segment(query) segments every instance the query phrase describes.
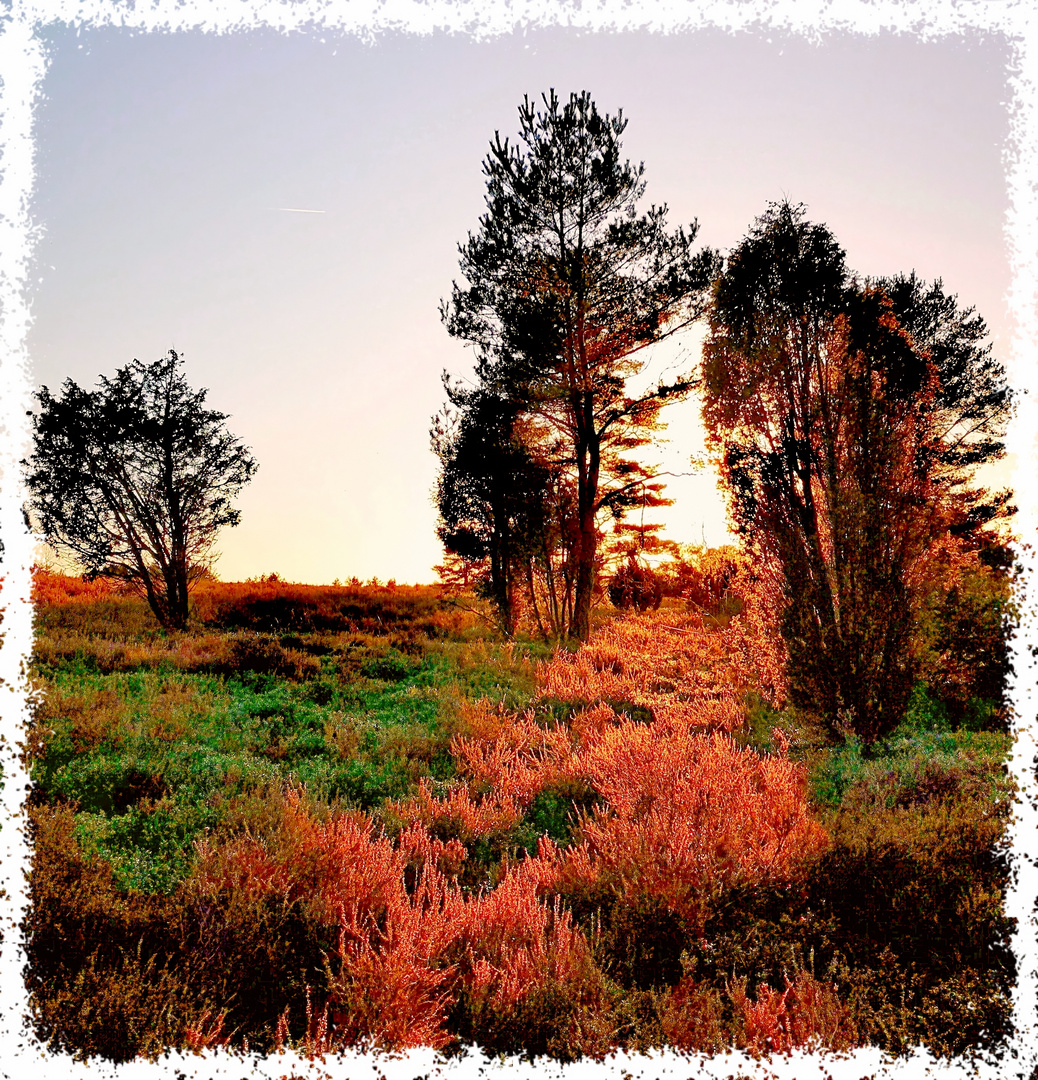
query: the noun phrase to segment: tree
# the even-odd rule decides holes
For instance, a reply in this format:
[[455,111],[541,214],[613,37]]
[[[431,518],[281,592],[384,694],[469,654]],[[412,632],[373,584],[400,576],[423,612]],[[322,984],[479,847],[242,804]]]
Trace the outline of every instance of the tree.
[[181,630],[187,625],[189,590],[212,562],[212,546],[220,527],[237,525],[240,514],[230,504],[258,467],[250,453],[225,427],[226,414],[204,408],[207,390],[192,391],[183,377],[181,357],[174,351],[149,366],[136,361],[118,370],[113,380],[102,376],[95,391],[85,391],[69,378],[56,398],[44,386],[36,395],[41,410],[33,418],[34,452],[26,463],[29,509],[46,539],[74,556],[91,576],[119,576],[141,591],[162,626]]
[[896,319],[936,367],[938,386],[932,405],[931,421],[940,439],[939,461],[934,464],[948,475],[956,486],[957,519],[952,528],[957,535],[972,536],[971,547],[983,547],[988,541],[979,533],[986,525],[1014,514],[1010,491],[990,493],[972,483],[975,467],[1000,460],[1005,454],[1002,438],[1012,409],[1012,393],[1004,366],[993,356],[986,323],[972,307],[960,308],[957,296],[945,294],[941,279],[927,284],[913,272],[879,279],[875,284],[889,296]]
[[478,384],[540,420],[545,439],[559,448],[553,464],[571,475],[576,495],[575,592],[568,632],[580,639],[588,637],[601,515],[619,517],[634,503],[649,472],[629,455],[647,442],[664,401],[688,394],[693,384],[686,376],[641,393],[628,393],[628,378],[642,371],[641,350],[681,330],[702,314],[705,293],[717,266],[717,256],[708,250],[692,253],[697,226],[668,232],[664,205],[639,214],[636,207],[645,190],[644,169],[620,158],[624,117],[600,114],[588,93],[573,94],[564,105],[552,90],[539,110],[527,97],[519,110],[520,134],[517,146],[496,134],[483,167],[487,181],[486,208],[477,233],[459,247],[463,284],[454,283],[451,298],[440,310],[448,331],[476,347]]
[[536,547],[547,504],[548,467],[534,460],[516,430],[519,406],[484,389],[468,390],[443,380],[451,406],[434,418],[431,436],[433,450],[441,462],[435,497],[440,519],[438,534],[447,552],[473,564],[487,564],[480,591],[491,601],[502,632],[510,636],[516,628],[516,591]]
[[[897,319],[895,305],[884,291],[855,281],[830,230],[806,221],[804,207],[773,203],[730,257],[715,287],[703,362],[704,418],[730,492],[733,518],[761,567],[770,567],[782,595],[782,632],[788,646],[790,685],[795,702],[812,707],[838,731],[852,731],[870,743],[901,720],[916,675],[911,646],[916,591],[934,543],[956,523],[954,492],[969,489],[974,457],[956,435],[980,401],[963,381],[956,390],[947,373],[953,365],[916,340]],[[982,410],[992,434],[998,426],[997,393]],[[987,356],[973,338],[970,364]]]

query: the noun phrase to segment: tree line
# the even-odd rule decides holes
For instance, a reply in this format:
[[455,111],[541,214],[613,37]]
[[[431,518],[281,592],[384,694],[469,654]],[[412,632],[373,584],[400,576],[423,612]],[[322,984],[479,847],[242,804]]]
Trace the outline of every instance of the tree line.
[[[976,468],[999,458],[1012,395],[981,316],[914,272],[870,281],[853,274],[832,231],[788,201],[770,204],[728,256],[695,244],[699,226],[668,228],[666,205],[644,205],[644,167],[621,157],[625,117],[602,114],[586,91],[563,101],[553,92],[520,105],[518,142],[495,135],[484,163],[485,211],[459,250],[461,276],[440,308],[446,330],[476,352],[473,381],[444,380],[447,404],[432,422],[439,538],[462,574],[489,599],[502,632],[513,634],[524,607],[546,636],[587,640],[606,523],[646,541],[656,527],[624,522],[631,509],[664,505],[663,485],[641,458],[666,404],[696,393],[733,522],[756,573],[755,587],[772,602],[786,650],[792,700],[817,712],[832,729],[873,741],[902,717],[919,669],[911,638],[939,559],[993,544],[992,525],[1012,512],[1007,493],[988,493],[976,483]],[[218,530],[240,520],[232,501],[256,471],[256,460],[184,378],[182,360],[173,350],[151,366],[134,361],[89,392],[67,379],[59,396],[39,390],[31,459],[25,463],[30,523],[92,575],[119,577],[142,592],[163,627],[186,627],[191,586],[209,567]],[[699,366],[641,392],[631,391],[632,377],[644,373],[647,348],[704,321],[708,334]]]
[[[734,526],[778,612],[794,703],[811,707],[835,730],[873,741],[902,717],[918,671],[910,640],[928,574],[940,551],[976,549],[993,542],[988,527],[1012,512],[1008,493],[988,493],[975,482],[977,466],[999,459],[1012,396],[982,318],[942,287],[909,273],[869,281],[853,273],[833,232],[787,200],[769,205],[729,256],[694,246],[698,225],[669,230],[666,205],[641,208],[645,171],[620,155],[625,118],[601,114],[586,91],[564,102],[552,91],[537,104],[523,100],[518,143],[495,136],[483,165],[488,190],[478,230],[459,246],[461,279],[440,309],[446,329],[476,351],[475,378],[469,385],[445,379],[448,404],[433,421],[432,444],[441,464],[436,492],[440,539],[493,605],[501,630],[512,634],[521,602],[550,633],[586,640],[605,521],[620,521],[633,506],[662,504],[661,487],[637,455],[658,426],[662,406],[696,392]],[[709,333],[698,368],[640,394],[629,393],[629,379],[643,370],[644,349],[703,320]]]

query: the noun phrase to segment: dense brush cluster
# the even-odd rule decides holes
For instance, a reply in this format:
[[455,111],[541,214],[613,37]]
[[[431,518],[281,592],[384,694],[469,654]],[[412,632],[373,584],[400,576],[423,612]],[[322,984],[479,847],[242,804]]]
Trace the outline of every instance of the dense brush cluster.
[[[900,1050],[920,1039],[943,1054],[998,1038],[1007,1025],[1010,966],[1000,898],[1005,869],[994,854],[1007,796],[998,734],[908,733],[881,758],[821,749],[790,715],[773,711],[777,667],[754,605],[722,624],[676,605],[609,623],[575,652],[496,644],[415,590],[353,586],[354,603],[387,616],[393,603],[411,603],[413,620],[379,636],[362,632],[242,630],[257,605],[278,600],[278,582],[226,588],[247,618],[204,622],[197,633],[159,634],[138,623],[135,602],[98,587],[41,579],[36,671],[43,693],[26,753],[34,774],[32,817],[36,849],[28,923],[32,1006],[38,1032],[57,1046],[119,1060],[173,1046],[294,1047],[314,1056],[349,1046],[389,1049],[428,1044],[448,1053],[471,1041],[491,1051],[573,1057],[665,1045],[710,1053],[734,1045],[758,1054],[876,1042]],[[280,585],[286,604],[303,588]]]

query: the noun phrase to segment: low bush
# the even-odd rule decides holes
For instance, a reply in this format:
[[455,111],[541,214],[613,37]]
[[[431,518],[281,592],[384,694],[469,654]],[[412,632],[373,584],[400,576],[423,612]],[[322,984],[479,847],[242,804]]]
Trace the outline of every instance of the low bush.
[[320,662],[314,657],[292,648],[287,648],[278,640],[262,636],[240,638],[233,639],[229,659],[219,667],[227,674],[239,674],[249,671],[297,681],[319,674],[321,670]]
[[614,607],[623,610],[634,609],[640,612],[658,609],[662,601],[662,586],[654,572],[632,560],[622,566],[610,579],[607,588],[609,598]]
[[739,601],[733,589],[743,564],[736,550],[728,547],[701,550],[693,561],[685,564],[680,577],[681,594],[690,610],[716,614],[721,610],[726,601]]
[[337,631],[385,634],[406,628],[433,637],[441,635],[450,625],[436,588],[425,586],[394,587],[369,585],[325,586],[296,585],[278,580],[235,584],[211,583],[199,587],[194,598],[196,616],[203,625],[228,629],[244,629],[268,633],[305,633]]
[[[295,1047],[310,1055],[347,1046],[403,1047],[420,1041],[452,1053],[471,1040],[493,1052],[573,1058],[664,1045],[713,1053],[735,1045],[762,1054],[867,1041],[897,1052],[920,1042],[943,1055],[996,1045],[1008,1032],[1014,967],[1002,899],[1008,874],[999,847],[1012,792],[1005,776],[1006,736],[960,724],[931,688],[919,689],[905,725],[871,747],[825,745],[807,718],[778,705],[776,665],[752,602],[738,619],[707,621],[671,602],[658,613],[606,621],[584,647],[494,641],[449,613],[422,609],[422,589],[342,586],[365,595],[372,629],[335,629],[335,596],[272,581],[199,589],[200,614],[213,616],[205,631],[166,635],[136,619],[135,600],[84,588],[42,610],[35,671],[42,697],[24,754],[34,776],[32,906],[27,918],[33,1015],[40,1035],[62,1049],[119,1060],[176,1046]],[[299,628],[265,622],[280,594]],[[326,615],[330,626],[310,631],[302,611]]]

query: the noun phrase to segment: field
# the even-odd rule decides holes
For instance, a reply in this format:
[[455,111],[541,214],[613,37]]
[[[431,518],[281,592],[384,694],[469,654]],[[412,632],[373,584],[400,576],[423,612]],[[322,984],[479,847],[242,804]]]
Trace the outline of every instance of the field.
[[503,643],[479,617],[422,586],[307,587],[276,581],[200,585],[190,632],[158,630],[144,602],[106,586],[40,573],[33,680],[40,696],[26,751],[34,785],[30,801],[35,850],[28,926],[33,1019],[40,1037],[77,1054],[122,1060],[175,1047],[297,1048],[314,1056],[349,1044],[389,1050],[417,1044],[567,1058],[664,1046],[705,1051],[875,1044],[896,1053],[920,1042],[942,1056],[994,1047],[1008,1035],[1014,967],[1001,901],[1007,870],[1000,844],[1012,799],[1004,768],[1010,736],[976,710],[954,724],[920,684],[905,724],[866,753],[855,742],[831,746],[805,718],[770,706],[775,662],[751,612],[709,619],[670,599],[654,614],[630,615],[599,607],[592,639],[574,652],[522,638]]

